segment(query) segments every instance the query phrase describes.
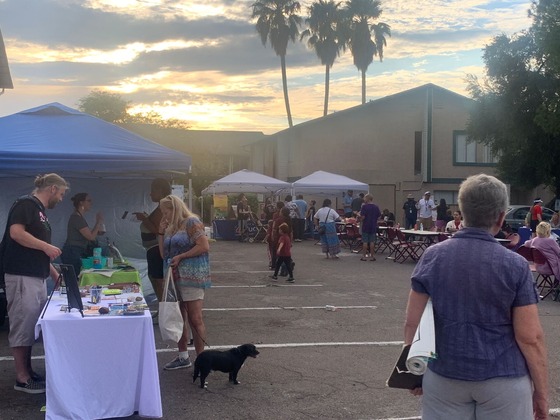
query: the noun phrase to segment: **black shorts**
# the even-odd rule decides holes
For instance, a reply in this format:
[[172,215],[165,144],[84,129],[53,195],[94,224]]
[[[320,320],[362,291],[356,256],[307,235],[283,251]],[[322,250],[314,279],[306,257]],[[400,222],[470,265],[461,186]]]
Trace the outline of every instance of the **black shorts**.
[[539,223],[540,223],[539,220],[531,220],[530,224],[530,228],[532,232],[536,232],[536,228]]
[[163,260],[161,257],[158,246],[154,246],[148,250],[146,256],[148,268],[148,275],[153,278],[162,279],[164,278]]

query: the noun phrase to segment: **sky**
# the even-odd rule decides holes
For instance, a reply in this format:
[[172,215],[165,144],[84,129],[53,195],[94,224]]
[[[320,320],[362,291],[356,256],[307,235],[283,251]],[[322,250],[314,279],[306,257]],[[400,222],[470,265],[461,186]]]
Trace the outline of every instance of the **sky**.
[[[281,80],[280,61],[269,44],[263,46],[251,16],[253,0],[0,0],[0,27],[4,40],[14,87],[0,96],[0,117],[52,102],[57,102],[78,109],[79,100],[95,89],[116,93],[131,103],[131,113],[155,110],[164,118],[186,119],[192,129],[258,131],[271,134],[288,127]],[[495,36],[503,33],[511,35],[532,25],[528,15],[531,0],[381,0],[383,12],[378,20],[391,26],[391,37],[387,38],[383,62],[374,61],[367,70],[367,100],[373,100],[431,82],[460,94],[467,95],[466,75],[484,76],[483,49]],[[305,41],[289,44],[286,59],[289,96],[294,125],[323,116],[325,68]],[[361,104],[361,77],[348,50],[338,58],[330,72],[329,114]],[[306,17],[311,1],[301,1],[301,15]]]

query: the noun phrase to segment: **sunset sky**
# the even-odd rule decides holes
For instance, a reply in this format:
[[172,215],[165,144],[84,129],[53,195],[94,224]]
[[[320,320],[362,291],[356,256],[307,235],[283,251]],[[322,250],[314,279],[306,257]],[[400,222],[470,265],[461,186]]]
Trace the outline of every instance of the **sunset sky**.
[[[253,0],[0,0],[0,24],[15,88],[0,96],[0,117],[51,102],[58,102],[77,109],[78,100],[97,88],[118,93],[133,105],[132,111],[156,110],[165,118],[187,119],[193,129],[261,131],[268,134],[288,128],[281,83],[280,60],[269,45],[263,47],[250,17]],[[379,21],[391,25],[392,35],[385,50],[383,62],[374,61],[367,71],[367,99],[372,100],[428,83],[433,83],[461,94],[466,94],[465,75],[483,75],[482,48],[500,33],[513,34],[529,27],[531,23],[527,13],[531,2],[527,0],[386,0],[382,3],[383,13]],[[322,116],[324,93],[324,69],[314,52],[308,49],[304,41],[288,45],[287,62],[288,85],[294,125]],[[329,113],[361,104],[361,79],[348,50],[335,63],[331,71]],[[302,16],[306,15],[310,1],[302,1]]]

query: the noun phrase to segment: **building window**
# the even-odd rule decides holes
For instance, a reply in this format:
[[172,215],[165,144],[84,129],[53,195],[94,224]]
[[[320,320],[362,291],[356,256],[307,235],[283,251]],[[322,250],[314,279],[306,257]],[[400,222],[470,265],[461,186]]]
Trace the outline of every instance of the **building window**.
[[473,165],[482,166],[489,165],[493,166],[498,162],[498,157],[492,153],[490,146],[472,141],[468,141],[467,133],[464,131],[454,131],[453,134],[454,160],[454,164],[459,165]]
[[482,147],[482,162],[485,163],[491,163],[496,164],[498,161],[498,156],[493,153],[490,146],[483,144],[482,145],[478,145]]
[[456,149],[455,157],[455,161],[459,163],[476,163],[476,143],[467,141],[467,137],[466,133],[456,133],[455,136],[455,151]]
[[421,174],[422,168],[422,132],[420,131],[416,131],[415,133],[414,148],[414,174],[416,175]]
[[447,205],[457,205],[458,201],[458,191],[447,191],[435,190],[434,193],[434,199],[435,199],[439,202],[441,199],[445,199]]

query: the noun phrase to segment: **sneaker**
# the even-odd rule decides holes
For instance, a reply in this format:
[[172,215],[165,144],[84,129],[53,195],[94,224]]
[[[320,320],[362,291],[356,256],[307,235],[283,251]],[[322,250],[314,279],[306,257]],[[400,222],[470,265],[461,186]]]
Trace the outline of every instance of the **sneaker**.
[[290,277],[287,279],[285,280],[290,283],[294,283],[295,281],[296,280],[292,277]]
[[276,280],[279,278],[275,275],[271,275],[273,276],[269,276],[272,280]]
[[14,390],[15,390],[31,394],[38,394],[46,392],[46,386],[44,382],[37,382],[30,378],[26,383],[21,383],[16,381],[16,383],[14,386]]
[[180,357],[181,356],[177,356],[175,359],[168,363],[164,366],[164,370],[173,370],[191,367],[192,365],[190,358],[185,359]]
[[302,242],[302,240],[300,239],[294,239],[294,242]]

